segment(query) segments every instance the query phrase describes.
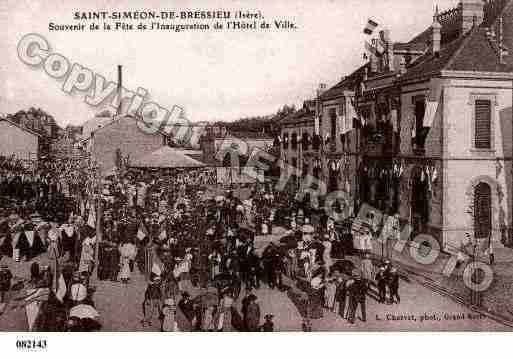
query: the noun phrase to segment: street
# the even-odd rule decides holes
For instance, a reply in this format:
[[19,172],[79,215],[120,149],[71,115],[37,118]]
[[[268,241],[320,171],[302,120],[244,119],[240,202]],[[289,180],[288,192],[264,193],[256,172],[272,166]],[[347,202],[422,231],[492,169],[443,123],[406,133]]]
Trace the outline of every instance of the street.
[[[502,331],[510,329],[502,324],[472,311],[464,306],[421,285],[415,279],[403,274],[403,278],[400,283],[401,304],[390,305],[378,303],[372,296],[367,296],[367,322],[361,322],[359,308],[355,323],[351,324],[337,314],[324,310],[324,318],[311,320],[312,331],[388,331],[392,330],[411,331]],[[158,319],[154,320],[151,327],[143,327],[141,323],[142,315],[142,304],[147,283],[143,275],[136,270],[128,284],[117,282],[92,280],[92,284],[96,289],[94,299],[105,331],[159,331]],[[272,290],[263,283],[261,288],[255,291],[259,301],[262,319],[265,314],[274,314],[275,331],[301,331],[303,320],[300,308],[297,308],[286,291]],[[0,331],[27,330],[24,310],[20,308],[0,316]],[[273,235],[257,237],[255,245],[257,252],[261,252],[268,243],[281,237],[284,233],[283,228],[275,228]],[[202,292],[188,284],[186,290],[194,297]],[[241,301],[245,293],[244,288],[235,306],[240,313]],[[284,283],[294,291],[295,283],[286,277]],[[208,291],[216,291],[213,287]]]

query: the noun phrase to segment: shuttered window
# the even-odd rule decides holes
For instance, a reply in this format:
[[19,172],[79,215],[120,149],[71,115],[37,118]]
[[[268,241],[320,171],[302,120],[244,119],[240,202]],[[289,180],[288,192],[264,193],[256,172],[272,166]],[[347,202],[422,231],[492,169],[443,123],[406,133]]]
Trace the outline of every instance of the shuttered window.
[[336,110],[335,108],[331,108],[329,113],[330,119],[331,124],[330,131],[331,140],[335,140],[336,136],[337,120],[337,115]]
[[475,100],[475,149],[491,149],[491,100]]
[[488,238],[491,232],[492,223],[491,202],[491,189],[489,185],[485,183],[481,182],[476,186],[474,196],[474,232],[475,238]]

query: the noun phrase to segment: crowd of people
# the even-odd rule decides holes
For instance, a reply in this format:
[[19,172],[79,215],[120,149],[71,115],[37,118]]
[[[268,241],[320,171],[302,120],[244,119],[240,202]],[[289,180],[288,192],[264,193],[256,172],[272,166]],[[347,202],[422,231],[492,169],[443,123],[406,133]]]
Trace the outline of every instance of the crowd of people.
[[43,160],[36,162],[23,161],[14,157],[6,157],[0,156],[0,208],[16,208],[16,213],[22,217],[26,217],[36,211],[45,217],[55,219],[61,222],[66,220],[65,214],[78,205],[78,200],[70,201],[71,197],[76,199],[80,196],[85,197],[87,174],[88,166],[77,160],[65,160],[57,161]]
[[[283,192],[275,192],[263,185],[251,185],[244,189],[249,195],[243,201],[230,189],[221,194],[212,192],[210,174],[181,171],[170,173],[130,170],[121,175],[116,172],[101,182],[101,195],[83,205],[70,207],[65,214],[66,220],[36,213],[25,217],[19,215],[19,207],[1,215],[5,218],[0,229],[0,254],[18,261],[31,260],[46,251],[54,261],[47,267],[35,270],[29,281],[32,287],[49,289],[50,295],[43,306],[39,300],[37,310],[33,306],[28,326],[34,330],[92,330],[102,327],[88,315],[89,321],[69,315],[72,308],[83,305],[94,309],[92,277],[95,270],[100,281],[111,281],[129,285],[137,273],[143,274],[148,284],[141,306],[143,327],[153,327],[156,322],[162,331],[227,331],[231,330],[270,331],[274,328],[272,313],[261,313],[256,290],[265,285],[270,289],[286,292],[293,298],[296,284],[304,299],[297,302],[298,306],[304,306],[304,329],[309,331],[311,319],[322,317],[325,310],[336,312],[353,324],[359,306],[362,320],[366,320],[366,298],[376,292],[377,301],[388,302],[400,301],[398,272],[386,262],[376,266],[367,254],[362,257],[360,269],[343,257],[354,252],[351,230],[346,226],[339,227],[322,211],[311,207],[308,198],[298,198]],[[288,231],[276,241],[257,246],[255,236],[273,234],[276,226],[284,227]],[[2,268],[0,287],[3,301],[13,279],[7,268]],[[50,318],[45,312],[59,310],[62,315]],[[235,304],[243,296],[240,313]],[[78,207],[81,215],[72,214]],[[60,186],[55,192],[63,192]]]

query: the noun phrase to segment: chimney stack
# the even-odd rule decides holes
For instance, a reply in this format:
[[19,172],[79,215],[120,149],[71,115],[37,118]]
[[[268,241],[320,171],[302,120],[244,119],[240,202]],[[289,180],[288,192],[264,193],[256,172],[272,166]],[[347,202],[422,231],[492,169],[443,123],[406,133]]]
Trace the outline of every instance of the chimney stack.
[[484,4],[483,0],[461,0],[459,4],[460,11],[461,17],[461,28],[462,34],[464,34],[471,30],[474,26],[478,26],[482,23],[484,16]]
[[316,92],[316,97],[318,98],[326,91],[327,85],[324,83],[320,83]]
[[438,11],[438,5],[436,8],[435,15],[433,16],[432,33],[432,53],[436,55],[440,51],[441,45],[441,29],[442,27],[438,19],[439,16]]
[[385,50],[384,54],[385,58],[385,66],[387,67],[388,71],[394,71],[394,60],[393,47],[393,43],[391,39],[390,30],[386,29],[380,32],[380,34],[381,38],[385,45]]
[[371,53],[370,56],[369,60],[370,62],[370,72],[373,73],[377,73],[378,71],[378,58],[375,56],[376,55]]
[[117,86],[118,102],[118,106],[117,115],[121,115],[122,109],[122,65],[118,65],[118,82]]

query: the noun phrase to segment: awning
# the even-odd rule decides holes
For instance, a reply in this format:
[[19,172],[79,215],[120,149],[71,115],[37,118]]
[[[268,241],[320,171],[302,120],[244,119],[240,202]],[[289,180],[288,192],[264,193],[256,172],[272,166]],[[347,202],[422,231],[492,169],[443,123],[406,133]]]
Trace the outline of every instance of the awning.
[[167,147],[162,147],[154,152],[139,159],[133,161],[130,165],[131,167],[140,168],[198,168],[205,167],[205,164],[190,157],[178,149]]

